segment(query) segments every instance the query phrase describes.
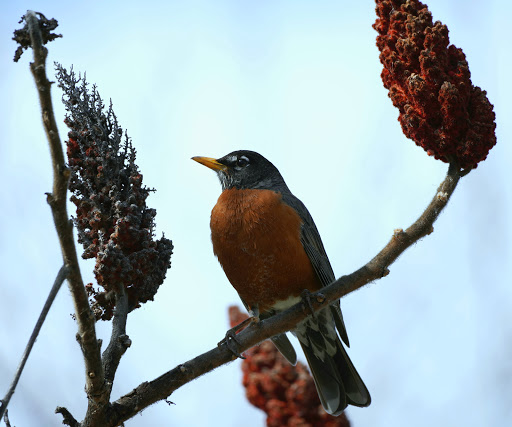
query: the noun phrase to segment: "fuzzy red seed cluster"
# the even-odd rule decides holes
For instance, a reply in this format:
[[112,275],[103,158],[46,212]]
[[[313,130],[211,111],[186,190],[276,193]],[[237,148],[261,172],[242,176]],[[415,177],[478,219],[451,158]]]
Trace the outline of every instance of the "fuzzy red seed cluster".
[[71,173],[69,189],[73,193],[71,200],[76,206],[76,215],[74,219],[79,241],[84,246],[83,259],[96,258],[94,273],[101,290],[96,290],[90,283],[87,288],[96,317],[107,320],[112,317],[115,304],[115,293],[122,285],[126,290],[130,311],[153,298],[164,279],[168,269],[173,248],[172,242],[167,238],[154,239],[154,221],[157,211],[147,207],[146,200],[152,190],[143,185],[142,175],[135,163],[136,153],[128,137],[123,138],[123,131],[119,126],[111,105],[107,112],[95,86],[90,92],[86,80],[58,66],[57,78],[64,93],[63,101],[68,112],[65,122],[71,130],[68,135],[67,148],[68,163]]
[[433,23],[431,14],[426,5],[416,0],[376,0],[377,19],[373,27],[378,32],[377,45],[380,51],[380,60],[384,67],[381,76],[384,84],[395,107],[399,108],[399,121],[406,136],[414,141],[430,155],[445,162],[456,162],[461,168],[473,168],[487,157],[489,150],[496,144],[495,127],[495,116],[492,105],[486,97],[486,92],[472,85],[468,64],[462,50],[449,43],[448,28],[439,21]]
[[[296,366],[290,365],[271,342],[267,340],[260,345],[251,349],[244,353],[246,359],[242,361],[243,382],[249,402],[267,414],[267,427],[349,427],[350,424],[344,413],[338,417],[334,417],[326,413],[322,407],[312,378],[307,368],[299,361]],[[233,327],[245,320],[248,316],[240,311],[237,306],[230,306],[229,311],[230,324]]]

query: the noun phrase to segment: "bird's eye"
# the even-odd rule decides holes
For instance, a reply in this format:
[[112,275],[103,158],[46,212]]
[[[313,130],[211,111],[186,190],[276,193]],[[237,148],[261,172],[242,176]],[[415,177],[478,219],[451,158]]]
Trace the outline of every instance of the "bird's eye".
[[249,160],[246,156],[242,156],[237,159],[237,166],[242,167],[244,167],[248,165],[249,164]]

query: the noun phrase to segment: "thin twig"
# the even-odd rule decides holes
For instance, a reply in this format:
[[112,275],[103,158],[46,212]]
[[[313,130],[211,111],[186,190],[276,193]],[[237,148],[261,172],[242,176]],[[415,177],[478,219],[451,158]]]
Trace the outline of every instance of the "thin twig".
[[102,356],[105,374],[105,379],[109,387],[111,388],[119,362],[122,356],[130,346],[131,342],[129,338],[126,334],[126,326],[128,313],[129,311],[128,298],[123,285],[121,287],[120,292],[116,294],[116,304],[112,324],[112,333],[109,345],[104,352]]
[[[8,414],[8,409],[7,411],[6,409],[5,414],[3,418],[6,425],[6,427],[11,427],[11,425]],[[0,419],[1,421],[1,416]]]
[[111,405],[109,405],[110,396],[116,372],[122,356],[131,345],[131,340],[126,334],[126,326],[129,309],[128,298],[123,285],[116,295],[116,304],[112,321],[112,332],[110,341],[102,356],[106,387],[105,397],[99,403],[95,400],[90,399],[86,416],[80,425],[87,426],[103,426],[112,415]]
[[46,65],[47,50],[43,45],[41,31],[37,14],[31,10],[25,15],[34,55],[34,61],[30,66],[38,92],[41,106],[43,123],[49,143],[53,167],[54,184],[52,193],[48,195],[48,203],[50,204],[65,264],[69,267],[68,283],[74,301],[78,332],[77,337],[80,343],[84,358],[86,371],[86,391],[89,399],[103,400],[105,387],[103,367],[101,361],[100,346],[96,337],[94,316],[91,311],[80,271],[71,224],[66,210],[67,190],[70,173],[65,164],[63,151],[54,115],[51,96],[51,83],[46,76]]
[[13,380],[5,396],[2,400],[0,406],[0,420],[4,414],[7,414],[6,410],[11,398],[15,391],[17,385],[34,344],[38,336],[42,326],[60,288],[68,273],[67,267],[64,264],[60,269],[37,321],[26,347],[23,354]]
[[[406,230],[396,230],[389,243],[370,261],[363,267],[351,274],[340,278],[320,291],[323,297],[316,298],[314,293],[311,301],[314,309],[318,310],[373,281],[386,276],[389,272],[388,267],[410,246],[433,231],[433,224],[453,193],[460,178],[460,169],[454,165],[450,165],[447,176],[439,187],[432,201],[422,215]],[[183,385],[216,368],[234,359],[233,353],[225,346],[215,348],[185,363],[178,366],[152,381],[143,383],[129,393],[111,404],[113,410],[106,426],[116,426],[133,416],[149,405],[166,398]],[[291,330],[310,313],[299,303],[285,311],[249,327],[236,336],[240,344],[240,353],[276,334]]]
[[56,414],[60,414],[64,417],[62,423],[71,427],[80,427],[80,423],[74,418],[67,408],[63,407],[57,407],[55,411]]

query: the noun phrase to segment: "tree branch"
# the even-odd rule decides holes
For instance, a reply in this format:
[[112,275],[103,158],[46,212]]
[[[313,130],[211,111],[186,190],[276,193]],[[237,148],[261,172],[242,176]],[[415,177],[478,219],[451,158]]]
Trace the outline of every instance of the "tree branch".
[[[96,337],[94,316],[91,311],[81,275],[73,236],[72,225],[69,219],[66,206],[67,190],[70,172],[65,164],[63,151],[54,115],[51,96],[51,82],[47,79],[46,68],[47,49],[43,45],[43,37],[40,22],[47,19],[42,15],[28,10],[25,16],[34,56],[34,61],[30,66],[37,88],[42,111],[42,118],[50,149],[53,168],[53,192],[46,195],[51,208],[55,225],[59,239],[64,262],[68,269],[68,283],[74,301],[78,332],[77,336],[84,356],[86,372],[86,391],[89,399],[96,399],[104,395],[105,384],[103,368],[100,353],[100,345]],[[48,40],[48,35],[44,34],[44,40]]]
[[120,286],[120,292],[116,294],[116,302],[112,324],[112,333],[110,342],[102,356],[105,375],[105,379],[107,383],[107,387],[111,390],[115,375],[117,369],[121,358],[126,351],[131,345],[131,341],[126,332],[126,326],[129,309],[128,298],[124,286]]
[[112,408],[110,404],[110,396],[116,372],[122,356],[131,345],[131,341],[126,332],[126,325],[129,308],[128,297],[123,286],[121,286],[119,291],[116,295],[116,302],[112,324],[112,334],[109,344],[103,353],[102,359],[106,385],[103,398],[99,401],[89,399],[88,409],[85,417],[80,425],[89,427],[96,426],[104,426],[107,419],[112,418]]
[[[314,309],[318,310],[373,281],[389,274],[388,267],[410,246],[433,231],[433,224],[451,196],[463,172],[453,163],[449,168],[448,173],[426,210],[407,230],[396,230],[389,243],[368,263],[350,275],[342,276],[330,285],[322,289],[321,293],[313,294],[312,303]],[[225,345],[213,349],[185,363],[178,366],[152,381],[143,383],[126,395],[112,403],[112,414],[106,426],[116,426],[133,416],[149,405],[166,398],[183,385],[216,368],[231,361],[235,358],[231,351]],[[305,310],[300,302],[289,309],[270,318],[252,325],[236,336],[242,352],[275,335],[292,329],[309,314],[309,310]]]
[[56,414],[60,414],[64,417],[62,423],[71,427],[80,427],[80,424],[65,407],[57,407],[55,411]]
[[6,415],[7,407],[14,392],[34,344],[54,300],[63,282],[66,278],[68,273],[68,269],[64,264],[59,271],[42,310],[22,356],[22,358],[16,372],[13,380],[4,398],[0,402],[0,421],[5,412]]
[[8,412],[6,409],[3,419],[6,425],[6,427],[11,427],[10,421],[9,419]]

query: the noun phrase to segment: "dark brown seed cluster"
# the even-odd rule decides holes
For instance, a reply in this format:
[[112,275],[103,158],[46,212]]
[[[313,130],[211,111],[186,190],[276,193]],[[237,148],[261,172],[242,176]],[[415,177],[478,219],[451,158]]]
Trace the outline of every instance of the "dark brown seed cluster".
[[68,162],[71,170],[70,189],[73,194],[71,200],[76,206],[76,216],[74,220],[78,234],[78,240],[84,246],[83,259],[96,258],[94,273],[100,289],[96,291],[90,283],[87,289],[92,298],[91,303],[97,317],[106,320],[112,317],[116,293],[123,286],[128,296],[130,311],[153,298],[165,278],[173,248],[172,242],[165,237],[155,240],[154,231],[156,210],[147,207],[146,200],[152,190],[142,184],[143,177],[135,163],[136,153],[129,138],[119,126],[111,104],[107,110],[95,87],[90,90],[85,79],[57,65],[57,79],[64,92],[63,101],[68,112],[65,122],[71,130],[68,134],[67,149]]

